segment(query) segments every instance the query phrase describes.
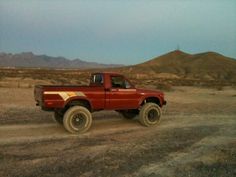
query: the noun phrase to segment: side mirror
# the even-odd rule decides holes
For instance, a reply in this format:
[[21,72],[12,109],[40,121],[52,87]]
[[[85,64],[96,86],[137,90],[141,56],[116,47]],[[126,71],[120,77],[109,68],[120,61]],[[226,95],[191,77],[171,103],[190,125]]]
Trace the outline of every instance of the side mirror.
[[125,88],[128,89],[134,87],[134,85],[130,85],[132,84],[126,80],[125,79],[125,83],[123,84],[125,84]]
[[126,90],[127,89],[131,88],[131,86],[129,85],[125,85]]

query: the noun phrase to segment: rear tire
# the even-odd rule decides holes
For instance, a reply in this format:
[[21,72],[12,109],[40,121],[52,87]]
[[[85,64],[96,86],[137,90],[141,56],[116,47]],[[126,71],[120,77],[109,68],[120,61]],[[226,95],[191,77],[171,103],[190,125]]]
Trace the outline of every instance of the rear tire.
[[148,127],[151,126],[155,125],[159,123],[161,119],[161,109],[157,104],[153,103],[146,103],[141,109],[139,115],[139,120],[141,124]]
[[88,109],[84,107],[80,106],[74,106],[70,108],[65,112],[63,120],[63,124],[66,130],[71,133],[81,133],[85,132],[91,127],[92,121],[92,116]]

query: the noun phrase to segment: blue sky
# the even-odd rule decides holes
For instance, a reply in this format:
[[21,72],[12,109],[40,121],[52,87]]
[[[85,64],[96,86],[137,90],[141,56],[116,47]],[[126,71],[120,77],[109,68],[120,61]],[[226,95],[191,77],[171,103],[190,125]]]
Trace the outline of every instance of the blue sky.
[[196,53],[208,51],[214,51],[230,57],[236,58],[236,0],[125,0],[34,0],[0,0],[0,51],[16,53],[30,51],[36,54],[44,54],[52,56],[63,56],[70,59],[79,58],[84,60],[105,63],[136,64],[176,49],[178,45],[181,50],[190,53]]

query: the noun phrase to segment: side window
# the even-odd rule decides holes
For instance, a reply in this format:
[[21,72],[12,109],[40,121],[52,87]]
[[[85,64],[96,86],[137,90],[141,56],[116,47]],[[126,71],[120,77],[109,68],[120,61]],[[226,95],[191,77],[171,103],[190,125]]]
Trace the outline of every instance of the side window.
[[111,83],[113,88],[131,88],[131,84],[121,76],[112,76],[111,79]]
[[104,82],[103,77],[103,75],[101,74],[95,74],[91,76],[91,78],[90,83],[96,85],[103,85],[103,80]]
[[111,83],[113,88],[124,88],[124,81],[123,77],[119,76],[112,76],[111,79]]

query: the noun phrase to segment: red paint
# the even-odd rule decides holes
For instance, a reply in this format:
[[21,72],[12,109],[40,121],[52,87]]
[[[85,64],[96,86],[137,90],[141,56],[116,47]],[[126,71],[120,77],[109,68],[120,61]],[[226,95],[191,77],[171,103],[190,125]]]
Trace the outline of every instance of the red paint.
[[[149,98],[153,98],[158,99],[159,105],[162,107],[166,102],[164,99],[164,95],[161,91],[153,90],[136,89],[132,83],[122,75],[115,73],[111,73],[105,72],[103,73],[96,73],[92,74],[91,79],[92,80],[89,86],[55,86],[41,85],[35,86],[34,94],[35,100],[42,109],[52,110],[57,109],[62,109],[66,107],[66,105],[75,100],[85,100],[91,105],[92,111],[101,110],[108,110],[137,109],[142,105],[143,101]],[[66,92],[74,92],[79,95],[71,96],[71,93],[66,94]],[[100,84],[96,83],[101,80]]]

